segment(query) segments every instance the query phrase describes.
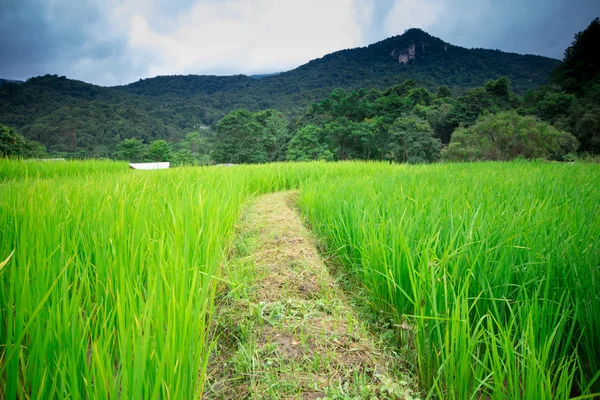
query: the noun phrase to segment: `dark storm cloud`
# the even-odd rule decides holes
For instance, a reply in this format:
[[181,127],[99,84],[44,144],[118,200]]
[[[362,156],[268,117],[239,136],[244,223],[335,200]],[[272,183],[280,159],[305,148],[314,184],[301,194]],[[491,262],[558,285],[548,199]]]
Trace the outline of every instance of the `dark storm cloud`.
[[431,33],[451,43],[468,47],[477,47],[497,49],[524,54],[535,54],[562,59],[564,51],[571,43],[575,34],[586,28],[593,19],[600,15],[600,0],[504,0],[500,1],[484,0],[454,0],[446,3],[445,12],[430,29]]
[[[328,0],[301,16],[285,15],[299,12],[291,4],[305,4],[300,0],[0,0],[0,78],[21,79],[51,73],[105,85],[126,83],[157,73],[252,73],[291,68],[332,50],[369,44],[403,32],[410,27],[419,27],[450,43],[466,47],[496,48],[505,51],[543,55],[560,59],[576,32],[583,30],[600,12],[600,0]],[[354,8],[355,19],[342,11]],[[245,43],[254,43],[251,50],[245,51]],[[274,22],[280,31],[268,31]],[[326,48],[321,41],[315,35],[328,40]],[[296,28],[295,19],[306,21]],[[237,27],[242,27],[243,34],[237,33]]]
[[375,0],[373,4],[372,12],[368,26],[365,30],[364,40],[369,44],[370,44],[387,37],[387,33],[385,27],[385,23],[388,13],[394,8],[395,0]]
[[66,2],[50,2],[42,0],[25,1],[19,0],[4,0],[0,10],[0,70],[2,77],[15,78],[22,78],[46,72],[51,73],[53,68],[59,70],[83,57],[93,57],[99,59],[112,56],[122,48],[117,41],[97,36],[101,25],[107,23],[103,19],[101,9],[92,3],[85,4],[77,0]]

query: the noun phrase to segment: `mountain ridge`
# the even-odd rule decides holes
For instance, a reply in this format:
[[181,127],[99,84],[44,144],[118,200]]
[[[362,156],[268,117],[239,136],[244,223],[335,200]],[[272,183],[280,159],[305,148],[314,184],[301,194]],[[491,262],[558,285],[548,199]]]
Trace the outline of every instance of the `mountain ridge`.
[[441,86],[449,86],[456,95],[504,75],[511,80],[513,91],[520,93],[547,83],[551,73],[561,62],[543,56],[521,55],[494,50],[468,49],[450,44],[419,29],[414,29],[363,47],[340,50],[315,59],[292,70],[258,79],[244,75],[221,76],[209,75],[171,75],[142,79],[125,85],[106,87],[52,75],[30,78],[24,83],[5,83],[0,89],[0,123],[15,128],[28,139],[39,141],[54,151],[76,151],[80,149],[100,155],[108,153],[118,140],[135,137],[148,141],[156,139],[179,140],[198,125],[214,125],[225,113],[238,108],[246,108],[252,111],[275,108],[292,117],[299,115],[309,105],[328,96],[333,89],[357,90],[361,88],[383,90],[409,79],[430,90],[436,90]]
[[[414,71],[408,68],[413,60],[417,62],[426,61],[425,66],[431,63],[427,57],[444,55],[448,60],[456,64],[456,57],[464,57],[473,58],[473,54],[488,59],[492,56],[500,57],[502,62],[495,69],[491,75],[473,79],[466,85],[457,79],[444,83],[449,86],[472,87],[482,84],[486,81],[506,74],[513,82],[513,87],[517,93],[522,93],[527,89],[546,83],[546,79],[534,79],[539,74],[530,73],[511,74],[509,63],[534,63],[544,70],[547,78],[561,61],[539,55],[521,54],[489,49],[474,48],[470,49],[448,43],[417,28],[407,29],[404,34],[391,37],[366,46],[339,50],[314,59],[291,70],[265,76],[260,79],[254,79],[250,76],[241,74],[220,76],[191,74],[185,75],[165,75],[142,79],[138,81],[123,85],[113,86],[139,94],[150,94],[139,87],[162,79],[183,77],[209,81],[237,79],[236,83],[245,85],[255,83],[269,87],[278,81],[301,77],[306,70],[311,70],[325,63],[338,63],[340,58],[344,61],[348,56],[363,63],[369,63],[380,69],[386,70],[386,75],[404,75],[404,79],[413,78]],[[392,55],[396,50],[399,54],[409,49],[412,43],[416,45],[414,58],[408,59],[406,63],[394,63]],[[343,80],[332,78],[329,84],[298,86],[298,90],[307,90],[323,87],[347,86]],[[438,73],[431,79],[421,78],[416,81],[431,89],[445,79]],[[388,77],[387,82],[379,84],[379,88],[387,87],[399,80],[396,76]],[[358,79],[345,79],[356,89],[365,80],[359,77]],[[353,65],[353,70],[366,71],[363,65]],[[339,75],[340,68],[331,68],[335,74]],[[237,87],[227,85],[226,90]],[[427,69],[425,73],[431,75],[432,71]],[[531,80],[531,84],[527,84],[524,80]],[[245,83],[239,80],[245,78]],[[370,82],[371,87],[376,83]],[[433,62],[440,61],[434,58]],[[486,65],[486,70],[491,67]]]
[[[252,74],[248,75],[243,73],[228,75],[200,74],[179,74],[159,75],[147,78],[142,78],[136,81],[124,84],[108,86],[86,82],[82,80],[69,78],[64,77],[71,81],[75,81],[84,83],[98,87],[110,89],[131,87],[141,82],[163,78],[188,77],[209,78],[214,79],[249,78],[255,81],[267,80],[291,73],[304,68],[322,60],[326,60],[348,52],[353,52],[379,48],[385,48],[386,45],[398,40],[404,40],[408,35],[410,40],[415,41],[415,37],[419,40],[430,40],[441,43],[449,49],[454,50],[481,53],[479,54],[492,53],[522,57],[553,62],[554,64],[558,64],[562,61],[549,57],[532,54],[524,54],[513,52],[509,52],[498,49],[474,48],[469,48],[451,44],[440,39],[418,28],[411,28],[406,30],[403,34],[395,35],[390,37],[368,45],[338,50],[313,59],[290,70],[263,74]],[[20,80],[0,78],[0,82],[11,84],[19,84],[28,82],[31,79],[41,78],[48,75],[30,77],[24,81]]]

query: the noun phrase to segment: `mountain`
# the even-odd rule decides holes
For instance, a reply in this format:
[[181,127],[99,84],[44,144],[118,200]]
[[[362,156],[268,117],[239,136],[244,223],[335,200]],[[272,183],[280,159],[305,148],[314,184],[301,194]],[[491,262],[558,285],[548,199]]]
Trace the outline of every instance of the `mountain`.
[[259,109],[276,108],[291,116],[297,115],[308,105],[327,96],[334,88],[354,89],[367,88],[383,89],[410,79],[433,91],[442,85],[450,86],[456,94],[504,75],[511,80],[513,90],[519,93],[546,83],[551,73],[561,62],[546,57],[505,53],[497,50],[469,49],[449,44],[418,29],[411,29],[402,34],[365,47],[338,51],[284,73],[262,76],[258,79],[244,75],[226,76],[162,76],[142,80],[123,86],[103,87],[52,75],[28,79],[26,83],[12,83],[5,80],[0,90],[0,123],[14,127],[29,139],[40,141],[52,151],[80,151],[97,156],[109,154],[118,140],[129,137],[136,137],[148,141],[159,138],[177,140],[198,125],[214,125],[227,111],[238,108]]
[[336,87],[356,88],[365,87],[387,87],[410,78],[432,90],[442,85],[453,87],[473,87],[500,76],[507,76],[512,82],[514,91],[521,93],[532,87],[536,87],[547,82],[548,77],[560,62],[546,57],[505,53],[497,50],[467,49],[449,44],[418,29],[410,29],[402,35],[393,37],[366,47],[339,51],[308,63],[294,70],[281,74],[275,79],[267,79],[265,85],[275,89],[282,86],[299,90],[308,90],[323,87],[331,88]]
[[281,72],[276,72],[278,73],[262,74],[256,74],[250,75],[248,76],[254,79],[262,79],[266,77],[275,76],[281,74]]
[[283,96],[302,92],[307,90],[324,89],[328,92],[334,88],[340,87],[349,89],[370,88],[385,88],[409,78],[430,89],[435,89],[441,85],[459,88],[468,88],[478,86],[491,79],[506,76],[512,81],[513,91],[523,94],[527,89],[545,84],[553,71],[561,62],[547,57],[502,52],[498,50],[468,49],[449,44],[419,29],[409,29],[402,35],[390,38],[366,47],[337,51],[287,72],[264,76],[257,82],[244,75],[226,77],[190,75],[186,76],[164,76],[147,79],[121,87],[130,93],[160,96],[167,94],[189,97],[199,94],[209,94],[218,91],[231,91],[240,92],[248,90],[272,96]]
[[4,79],[0,78],[0,87],[4,86],[6,83],[10,83],[14,84],[25,83],[22,81],[18,80]]

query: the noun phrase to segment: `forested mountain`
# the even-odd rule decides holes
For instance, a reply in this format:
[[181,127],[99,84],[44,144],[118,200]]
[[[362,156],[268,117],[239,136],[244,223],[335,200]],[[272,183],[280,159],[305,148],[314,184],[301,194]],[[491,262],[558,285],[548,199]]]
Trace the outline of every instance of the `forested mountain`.
[[418,29],[411,29],[402,34],[362,48],[339,51],[314,60],[289,72],[256,78],[242,75],[232,76],[161,76],[118,87],[102,87],[51,75],[29,79],[26,83],[12,83],[5,80],[0,88],[0,123],[14,128],[28,139],[39,141],[52,152],[66,152],[83,156],[109,156],[121,139],[134,137],[149,142],[156,139],[182,140],[187,133],[203,125],[212,126],[230,110],[246,108],[252,111],[275,108],[292,118],[300,115],[307,106],[326,97],[335,87],[354,91],[363,88],[384,89],[411,78],[420,86],[433,90],[443,85],[449,86],[454,94],[460,94],[491,79],[506,75],[510,80],[514,91],[522,94],[528,89],[537,87],[547,82],[552,71],[559,65],[559,61],[538,56],[512,54],[493,50],[467,49],[449,44]]
[[481,85],[489,80],[504,76],[510,78],[514,90],[519,94],[545,83],[560,61],[540,56],[521,55],[492,50],[467,49],[449,44],[418,29],[411,29],[402,34],[365,47],[339,51],[314,60],[291,71],[271,76],[266,76],[258,82],[243,75],[227,77],[205,76],[165,76],[142,80],[122,87],[126,92],[154,96],[175,95],[185,97],[212,94],[219,92],[237,92],[250,91],[252,95],[260,94],[274,100],[285,96],[318,89],[326,89],[326,94],[335,88],[355,89],[366,88],[386,88],[410,78],[429,89],[435,89],[442,85],[459,88],[468,88]]
[[0,87],[4,86],[4,84],[9,83],[15,84],[24,83],[23,81],[7,79],[4,79],[0,78]]

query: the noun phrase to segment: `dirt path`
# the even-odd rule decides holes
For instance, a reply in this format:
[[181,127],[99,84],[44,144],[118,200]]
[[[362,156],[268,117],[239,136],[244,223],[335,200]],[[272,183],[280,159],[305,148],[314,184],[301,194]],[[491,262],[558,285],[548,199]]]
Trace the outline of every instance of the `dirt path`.
[[209,368],[206,398],[240,399],[244,398],[261,399],[289,399],[412,398],[406,383],[390,375],[386,356],[381,352],[331,276],[316,250],[313,238],[303,224],[294,206],[293,191],[262,196],[249,205],[240,224],[233,254],[226,268],[226,278],[229,283],[220,293],[215,318],[216,334],[220,338]]

